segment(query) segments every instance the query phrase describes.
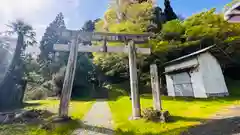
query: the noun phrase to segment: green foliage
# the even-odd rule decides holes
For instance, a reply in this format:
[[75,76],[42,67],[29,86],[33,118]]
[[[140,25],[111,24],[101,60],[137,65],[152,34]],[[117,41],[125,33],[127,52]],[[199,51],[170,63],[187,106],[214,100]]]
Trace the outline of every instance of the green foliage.
[[[74,82],[73,86],[73,90],[72,94],[74,97],[78,97],[89,96],[90,92],[92,89],[92,85],[93,85],[91,80],[96,80],[96,73],[94,76],[93,73],[95,67],[92,63],[88,56],[84,54],[80,54],[78,57]],[[65,67],[62,67],[59,71],[59,72],[54,75],[53,80],[56,89],[53,91],[56,91],[57,94],[60,94],[63,86],[65,70]]]
[[49,81],[45,82],[45,80],[41,74],[39,73],[40,65],[37,61],[37,60],[33,58],[31,54],[26,54],[24,58],[24,64],[25,78],[27,82],[27,86],[25,92],[24,100],[37,100],[44,99],[50,96],[52,96],[54,95],[52,89],[53,91],[51,81]]
[[35,72],[29,72],[27,78],[28,82],[31,83],[42,84],[44,82],[44,78],[39,74],[38,74]]
[[22,59],[23,59],[24,66],[25,78],[28,82],[36,83],[40,83],[39,84],[43,82],[44,80],[40,74],[38,72],[40,68],[40,64],[37,61],[37,60],[32,57],[32,54],[28,54],[24,55]]
[[127,55],[123,54],[95,54],[94,57],[95,55],[94,59],[94,63],[100,67],[101,67],[101,70],[106,73],[106,75],[112,76],[116,76],[116,72],[118,76],[120,72],[125,73],[128,68],[128,59]]
[[40,86],[36,87],[36,84],[35,86],[34,84],[33,89],[29,90],[26,91],[24,97],[25,102],[27,100],[42,100],[47,98],[48,96],[48,92],[47,94],[48,90]]
[[158,112],[151,107],[149,108],[143,109],[142,114],[143,118],[150,121],[155,121],[159,119],[160,119],[160,115],[158,115]]
[[186,28],[185,36],[186,36],[188,40],[194,40],[199,39],[205,37],[212,37],[225,38],[223,37],[225,36],[220,34],[225,34],[225,29],[229,24],[223,20],[222,16],[218,14],[215,14],[215,9],[214,9],[194,15],[191,17],[185,20],[183,24]]
[[[105,13],[104,18],[96,23],[96,31],[102,31],[106,30],[106,26],[109,32],[120,33],[131,33],[133,34],[138,33],[151,32],[163,37],[168,36],[172,33],[171,38],[180,40],[185,29],[181,22],[173,19],[177,18],[176,14],[174,13],[169,1],[165,1],[165,8],[164,13],[160,7],[154,7],[154,1],[138,1],[134,3],[128,0],[122,1],[112,0],[109,9]],[[127,55],[117,54],[102,54],[94,53],[94,63],[99,66],[104,73],[109,76],[119,77],[123,77],[128,78],[128,64]],[[153,60],[158,56],[164,56],[161,54],[154,54],[154,56],[147,57],[139,55],[139,58],[143,59],[138,61],[140,79],[149,80],[145,78],[147,77],[142,77],[142,73],[146,72],[149,68],[148,65],[155,61],[160,61],[158,60]],[[163,47],[167,51],[171,47],[167,47],[161,43],[158,43],[160,39],[154,39],[149,42],[153,45],[152,47],[154,52],[159,52]],[[168,24],[164,27],[163,34],[159,34],[162,28],[162,24],[170,20],[175,20]],[[109,43],[110,46],[114,46],[116,44]],[[150,47],[147,45],[143,45],[140,47]],[[168,41],[164,43],[169,43]],[[176,38],[176,34],[178,37]]]
[[[126,18],[117,23],[116,22],[117,16],[114,9],[110,8],[105,14],[105,20],[101,20],[96,23],[96,31],[102,31],[107,21],[108,30],[111,32],[141,33],[146,31],[155,32],[155,36],[150,41],[153,54],[148,57],[138,56],[146,60],[144,61],[138,61],[140,78],[146,78],[143,80],[148,80],[149,76],[147,74],[150,63],[156,63],[161,65],[168,61],[193,52],[208,46],[216,44],[226,53],[218,50],[212,53],[219,59],[221,64],[225,69],[229,65],[238,63],[239,56],[237,52],[240,50],[236,42],[239,38],[240,28],[240,24],[231,24],[225,21],[222,14],[217,14],[214,9],[196,14],[183,20],[178,20],[170,4],[169,0],[165,0],[165,9],[163,13],[161,11],[161,9],[153,9],[151,4],[145,2],[126,5],[121,5],[127,8],[123,11]],[[94,63],[100,67],[108,76],[119,76],[123,74],[128,75],[128,62],[126,56],[119,54],[100,54],[94,53]],[[109,43],[110,47],[116,44]],[[156,29],[156,24],[158,24],[158,30]]]
[[[81,30],[84,31],[105,31],[117,33],[137,33],[152,32],[154,35],[149,42],[152,49],[152,54],[149,56],[145,56],[139,55],[137,63],[138,65],[138,73],[141,83],[147,84],[149,81],[149,64],[156,63],[161,65],[165,62],[208,46],[216,44],[234,60],[238,62],[240,57],[238,53],[240,49],[237,45],[237,41],[239,38],[240,28],[240,24],[230,24],[223,20],[223,14],[217,14],[214,9],[196,14],[183,20],[179,20],[172,8],[169,0],[165,0],[165,6],[164,13],[160,7],[153,7],[152,2],[140,1],[135,3],[125,0],[126,3],[111,5],[109,9],[105,12],[103,19],[98,19],[94,21],[87,21],[83,26]],[[91,53],[82,53],[78,58],[75,80],[74,79],[73,93],[74,95],[89,94],[93,86],[99,86],[99,70],[103,71],[109,77],[111,81],[121,79],[126,80],[128,78],[128,59],[126,54],[111,54],[93,53],[94,58],[92,60]],[[54,82],[58,89],[57,92],[61,91],[64,77],[64,71],[59,71],[60,67],[66,66],[68,54],[62,53],[56,54],[52,49],[53,43],[63,43],[69,42],[57,36],[53,28],[65,28],[65,26],[62,13],[61,12],[46,30],[41,42],[41,53],[39,59],[41,62],[41,67],[38,67],[39,63],[29,57],[26,57],[26,68],[28,71],[28,78],[34,82],[34,79],[43,76],[45,80],[51,80],[51,76],[55,74]],[[232,60],[226,59],[226,54],[219,50],[214,53],[220,61],[224,68],[226,65],[233,64]],[[102,45],[99,42],[85,43],[85,45]],[[119,45],[119,43],[109,43],[108,46],[114,46]],[[147,45],[143,45],[140,47],[150,47]],[[53,87],[49,85],[48,89]]]
[[[146,31],[147,31],[148,27],[150,24],[150,19],[152,19],[152,4],[147,2],[141,2],[143,3],[126,4],[121,5],[125,7],[123,13],[124,11],[125,18],[116,23],[117,19],[117,17],[115,9],[113,8],[108,9],[105,13],[105,17],[104,20],[101,20],[96,23],[96,31],[101,31],[105,30],[103,29],[107,22],[107,25],[109,32],[122,33],[142,33]],[[106,75],[113,76],[121,76],[120,78],[122,77],[127,78],[128,74],[127,72],[128,68],[128,62],[127,55],[123,54],[106,54],[94,53],[94,63],[101,68],[101,69]],[[117,45],[113,43],[109,43],[110,46],[114,46]]]
[[185,28],[180,20],[171,20],[173,21],[169,21],[163,25],[163,27],[161,31],[161,35],[164,41],[165,40],[181,40],[182,37],[183,39],[183,35],[185,31]]
[[[126,9],[124,12],[126,18],[125,20],[121,20],[119,23],[115,23],[117,22],[117,18],[116,11],[113,9],[108,9],[105,13],[105,20],[107,24],[109,32],[120,32],[141,33],[144,31],[146,31],[147,26],[150,24],[150,19],[152,11],[152,6],[150,3],[144,2],[143,3],[139,3],[128,5],[123,5],[127,8]],[[104,24],[102,20],[101,22],[98,22],[96,26],[96,31],[103,31]]]
[[119,84],[106,84],[103,86],[107,89],[108,89],[109,98],[110,100],[114,99],[112,100],[119,98],[117,97],[128,96],[130,92],[131,91],[126,89],[130,89],[125,87],[129,87],[129,83],[127,80],[127,82]]
[[94,70],[94,66],[88,56],[84,54],[80,54],[78,57],[77,66],[73,88],[73,95],[77,97],[82,97],[87,96],[85,97],[89,96],[90,92],[92,89],[92,85],[90,81],[89,80],[89,73],[93,71]]
[[56,73],[53,77],[53,83],[55,87],[54,86],[57,95],[59,96],[61,93],[61,92],[63,85],[64,81],[65,71],[66,67],[62,67],[58,72],[59,73]]
[[[234,43],[238,39],[240,31],[239,24],[234,24],[226,22],[223,18],[222,14],[216,14],[215,9],[211,9],[211,10],[199,13],[192,16],[188,18],[183,21],[175,20],[170,21],[163,25],[161,32],[156,39],[152,39],[151,44],[153,44],[153,50],[155,53],[155,55],[162,56],[166,58],[165,60],[171,60],[178,57],[191,53],[205,47],[216,44],[226,53],[221,52],[220,50],[213,52],[215,56],[219,59],[221,64],[226,68],[230,64],[237,64],[229,61],[238,61],[236,55],[238,51],[236,42]],[[235,48],[233,51],[229,48]],[[226,55],[230,55],[230,59],[226,57],[229,57]],[[229,43],[233,43],[231,46],[230,47]]]
[[[67,41],[61,37],[58,36],[56,30],[59,28],[65,28],[64,18],[63,17],[62,13],[61,13],[59,14],[58,14],[54,21],[47,27],[46,31],[40,43],[41,54],[39,56],[38,62],[41,63],[41,66],[39,70],[38,70],[40,74],[44,77],[44,81],[46,81],[50,80],[51,83],[47,86],[48,92],[52,92],[56,94],[54,95],[59,95],[61,92],[64,80],[65,69],[67,64],[68,57],[68,53],[60,52],[54,52],[53,47],[54,44],[59,43],[65,43],[69,42]],[[93,71],[94,67],[91,60],[91,54],[89,53],[81,53],[78,57],[77,61],[76,74],[73,87],[73,91],[72,95],[75,96],[83,96],[83,95],[87,96],[89,92],[92,88],[92,85],[90,80],[95,79],[97,75],[93,75]],[[95,28],[95,23],[99,20],[97,19],[94,21],[90,21],[92,20],[86,21],[81,30],[82,31],[92,32]],[[84,45],[90,45],[93,43],[89,42],[85,42]],[[47,87],[43,86],[41,86],[45,88]]]
[[[39,77],[37,77],[35,82],[28,81],[27,88],[26,87],[25,93],[24,100],[41,100],[45,99],[49,97],[53,97],[56,96],[58,91],[56,91],[55,87],[54,89],[54,85],[52,81],[40,82],[42,79],[43,81],[42,77],[38,79],[37,78]],[[38,76],[40,76],[39,74]]]
[[179,20],[171,20],[173,21],[169,21],[163,25],[163,28],[161,32],[164,33],[174,33],[183,34],[185,30],[184,26],[183,26],[181,21]]
[[240,92],[239,87],[240,89],[240,81],[239,80],[235,80],[228,78],[226,78],[226,84],[227,84],[230,95],[230,96],[235,97],[239,97],[240,96]]

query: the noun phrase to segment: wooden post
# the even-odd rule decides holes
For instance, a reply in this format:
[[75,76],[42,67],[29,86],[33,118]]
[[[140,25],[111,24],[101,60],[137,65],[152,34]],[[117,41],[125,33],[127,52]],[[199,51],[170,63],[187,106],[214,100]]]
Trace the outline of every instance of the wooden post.
[[129,54],[129,62],[130,78],[131,95],[132,107],[132,119],[137,119],[141,117],[140,100],[139,92],[138,87],[137,69],[136,56],[136,50],[135,46],[134,41],[132,41],[132,40],[128,42]]
[[158,69],[156,64],[154,64],[150,66],[151,81],[152,91],[153,99],[153,103],[154,109],[160,112],[162,109],[160,94],[160,81],[158,75]]
[[76,65],[78,53],[78,39],[76,36],[76,38],[72,40],[70,48],[70,55],[69,53],[68,63],[66,69],[64,81],[63,88],[61,94],[59,110],[59,116],[62,117],[67,117],[68,115],[68,109],[71,96],[72,91],[72,87],[75,75]]

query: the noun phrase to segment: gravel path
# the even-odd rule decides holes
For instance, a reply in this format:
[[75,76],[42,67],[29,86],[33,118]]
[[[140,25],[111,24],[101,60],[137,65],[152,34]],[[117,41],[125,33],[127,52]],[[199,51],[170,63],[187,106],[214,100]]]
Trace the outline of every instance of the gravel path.
[[88,113],[84,118],[83,124],[83,128],[79,129],[74,132],[74,135],[113,135],[114,133],[112,125],[112,115],[109,107],[107,102],[102,100],[97,100],[95,104],[93,105],[91,109]]
[[201,125],[196,126],[189,129],[188,132],[185,132],[181,135],[240,135],[240,106],[231,106],[233,107],[226,108],[221,111],[214,116],[213,116],[211,120],[208,120]]

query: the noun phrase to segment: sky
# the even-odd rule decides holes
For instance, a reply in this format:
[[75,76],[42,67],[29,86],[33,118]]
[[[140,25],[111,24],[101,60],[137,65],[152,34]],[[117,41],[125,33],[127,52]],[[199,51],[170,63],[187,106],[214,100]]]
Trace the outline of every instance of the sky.
[[[6,24],[17,19],[22,19],[33,26],[36,31],[37,35],[37,39],[40,40],[47,26],[53,21],[55,17],[59,12],[63,12],[65,18],[65,22],[67,26],[67,28],[72,29],[79,29],[83,24],[86,20],[93,20],[102,17],[108,6],[109,0],[0,0],[0,31],[4,31],[7,30]],[[231,0],[171,0],[171,4],[175,12],[183,17],[187,17],[199,12],[209,9],[213,8],[217,8],[217,11],[221,11],[225,4],[231,2]],[[27,48],[30,53],[31,52],[39,53],[39,49],[36,47]],[[157,0],[159,6],[163,7],[163,0]]]

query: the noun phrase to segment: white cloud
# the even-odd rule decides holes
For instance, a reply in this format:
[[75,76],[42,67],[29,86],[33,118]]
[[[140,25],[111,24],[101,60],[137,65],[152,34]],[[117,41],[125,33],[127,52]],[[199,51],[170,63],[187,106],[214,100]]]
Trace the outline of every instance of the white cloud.
[[[17,19],[22,19],[33,26],[35,29],[37,33],[37,39],[40,40],[47,26],[55,17],[57,13],[62,12],[65,14],[74,14],[76,10],[76,9],[79,5],[80,0],[0,0],[0,31],[5,31],[7,28],[5,24],[7,24],[11,21],[13,21]],[[35,47],[30,49],[30,51],[39,51]],[[66,21],[66,24],[69,20],[69,17]]]

